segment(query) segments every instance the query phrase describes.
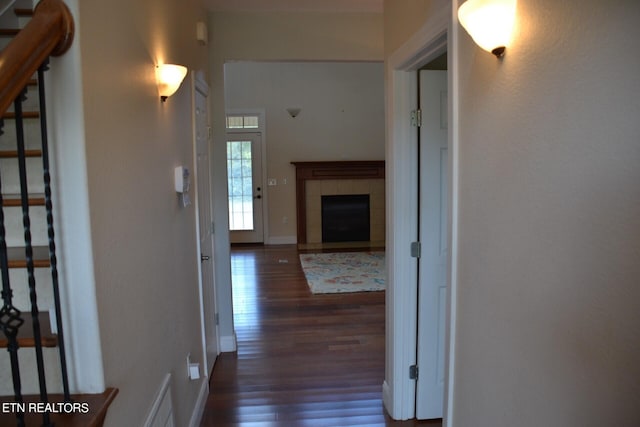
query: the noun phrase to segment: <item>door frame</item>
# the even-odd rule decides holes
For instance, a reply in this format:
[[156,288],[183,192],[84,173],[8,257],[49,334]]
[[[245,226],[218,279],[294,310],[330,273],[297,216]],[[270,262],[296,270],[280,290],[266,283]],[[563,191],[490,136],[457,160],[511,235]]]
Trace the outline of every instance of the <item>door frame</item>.
[[[207,97],[207,106],[209,106],[209,87],[202,73],[200,72],[191,72],[191,79],[192,103],[192,137],[193,162],[192,169],[194,173],[193,181],[198,185],[199,173],[197,165],[197,144],[196,113],[196,92],[200,92]],[[207,378],[211,372],[214,361],[208,360],[206,325],[207,316],[205,312],[205,296],[204,285],[202,279],[202,262],[198,259],[197,264],[199,296],[199,310],[200,312],[203,368]],[[194,212],[195,212],[196,252],[198,257],[202,254],[202,250],[200,242],[200,217],[198,205],[202,202],[198,196],[197,190],[194,197],[195,201]],[[208,264],[212,267],[212,291],[215,296],[214,312],[213,314],[216,318],[218,311],[218,298],[215,277],[215,260]],[[219,325],[215,323],[217,352],[219,354],[221,350]],[[213,213],[211,191],[211,187],[209,200],[210,208],[210,213]],[[211,236],[211,241],[212,257],[215,250],[213,236]],[[210,111],[207,107],[208,122],[210,127]],[[209,167],[209,177],[212,175],[210,165]],[[213,222],[213,216],[208,220]],[[209,147],[209,155],[211,155],[211,150]]]
[[[226,152],[226,141],[228,141],[230,135],[241,133],[242,134],[259,134],[261,151],[262,199],[262,233],[263,243],[267,243],[269,234],[268,199],[267,159],[266,134],[266,112],[264,108],[227,108],[225,111],[225,127],[227,115],[257,115],[259,124],[258,128],[248,129],[231,129],[225,128],[225,154]],[[228,211],[228,197],[226,203]],[[227,180],[228,178],[228,170],[227,172]]]
[[[409,367],[416,364],[417,332],[417,259],[410,256],[410,244],[418,239],[417,229],[418,219],[417,190],[418,175],[417,152],[418,137],[416,128],[410,126],[411,111],[417,108],[417,70],[444,52],[448,52],[449,125],[448,137],[450,150],[449,165],[449,223],[448,236],[449,242],[447,318],[445,352],[446,373],[445,380],[444,426],[452,427],[453,423],[455,364],[455,331],[457,282],[458,220],[458,75],[457,56],[458,36],[456,31],[457,21],[455,14],[459,0],[443,3],[413,36],[390,56],[386,64],[387,122],[386,148],[387,170],[387,266],[388,276],[386,329],[387,333],[385,381],[383,385],[383,399],[385,407],[393,419],[403,420],[415,417],[415,380],[409,379]],[[415,286],[399,286],[403,283],[411,283]]]

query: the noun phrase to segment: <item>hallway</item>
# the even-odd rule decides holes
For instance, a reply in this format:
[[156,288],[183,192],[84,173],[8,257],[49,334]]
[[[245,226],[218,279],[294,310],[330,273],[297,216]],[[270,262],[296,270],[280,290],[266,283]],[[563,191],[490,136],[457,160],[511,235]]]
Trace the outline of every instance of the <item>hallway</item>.
[[441,422],[392,421],[384,412],[381,400],[381,389],[384,376],[384,336],[385,296],[383,292],[347,294],[313,295],[309,292],[295,246],[234,247],[231,256],[234,298],[234,316],[238,345],[237,353],[224,353],[219,356],[210,383],[211,392],[207,402],[201,427],[243,426],[411,426],[420,425],[441,426]]

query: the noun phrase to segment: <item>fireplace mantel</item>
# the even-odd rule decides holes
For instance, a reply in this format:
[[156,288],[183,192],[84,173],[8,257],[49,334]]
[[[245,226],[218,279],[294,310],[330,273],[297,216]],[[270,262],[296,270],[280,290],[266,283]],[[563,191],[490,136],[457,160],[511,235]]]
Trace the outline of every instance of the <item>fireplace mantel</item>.
[[296,168],[296,203],[297,225],[297,240],[299,244],[307,242],[306,217],[306,180],[313,180],[359,179],[385,179],[385,161],[315,161],[313,162],[291,162]]

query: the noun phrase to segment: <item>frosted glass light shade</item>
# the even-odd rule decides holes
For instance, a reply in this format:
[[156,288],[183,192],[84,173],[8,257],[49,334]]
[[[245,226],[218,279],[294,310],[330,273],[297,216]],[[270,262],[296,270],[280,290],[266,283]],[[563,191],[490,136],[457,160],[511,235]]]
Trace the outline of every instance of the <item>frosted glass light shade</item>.
[[169,64],[164,64],[156,66],[156,78],[159,91],[162,101],[164,101],[170,96],[174,94],[180,86],[187,73],[187,68],[181,65]]
[[514,26],[516,7],[517,0],[468,0],[458,8],[458,18],[461,24],[477,44],[483,49],[494,54],[499,57],[504,53],[505,48],[509,46],[511,39]]

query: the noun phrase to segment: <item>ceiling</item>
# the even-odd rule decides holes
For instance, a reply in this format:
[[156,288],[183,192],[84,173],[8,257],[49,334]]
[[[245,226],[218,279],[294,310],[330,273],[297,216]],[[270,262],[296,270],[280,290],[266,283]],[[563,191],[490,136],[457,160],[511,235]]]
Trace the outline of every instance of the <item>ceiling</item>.
[[383,9],[383,0],[203,0],[204,5],[211,11],[292,11],[315,12],[363,12],[382,13]]

